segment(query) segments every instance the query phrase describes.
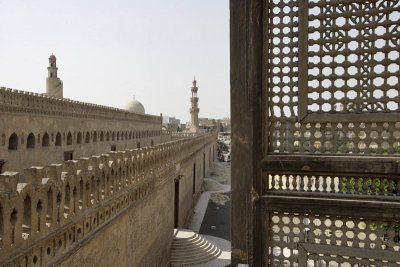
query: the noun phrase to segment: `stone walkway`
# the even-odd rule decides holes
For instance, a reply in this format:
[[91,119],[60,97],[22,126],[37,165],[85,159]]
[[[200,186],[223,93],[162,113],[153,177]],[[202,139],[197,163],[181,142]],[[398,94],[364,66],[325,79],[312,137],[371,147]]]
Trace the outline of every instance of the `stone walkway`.
[[198,202],[194,210],[189,229],[199,233],[210,242],[219,247],[222,251],[218,258],[205,264],[193,265],[197,267],[224,267],[230,265],[231,253],[231,246],[229,233],[230,223],[230,205],[230,185],[231,181],[230,176],[230,164],[225,162],[215,162],[211,168],[209,177],[204,179],[204,192],[200,197]]

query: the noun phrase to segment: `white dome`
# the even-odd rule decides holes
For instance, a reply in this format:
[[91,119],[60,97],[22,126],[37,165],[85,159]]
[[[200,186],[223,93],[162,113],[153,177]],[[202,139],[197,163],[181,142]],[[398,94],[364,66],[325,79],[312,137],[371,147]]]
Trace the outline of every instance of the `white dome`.
[[131,112],[139,114],[145,114],[145,110],[143,105],[138,101],[134,99],[135,100],[133,100],[126,104],[125,109]]

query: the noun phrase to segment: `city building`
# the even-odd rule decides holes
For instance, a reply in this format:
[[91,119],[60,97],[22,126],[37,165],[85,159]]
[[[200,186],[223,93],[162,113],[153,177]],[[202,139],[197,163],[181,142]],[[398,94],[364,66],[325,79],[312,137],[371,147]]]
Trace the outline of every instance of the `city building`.
[[176,117],[163,116],[163,130],[170,132],[180,132],[183,130],[181,126],[180,120],[175,118]]
[[199,118],[199,129],[201,132],[216,131],[217,129],[217,123],[215,119],[203,118]]

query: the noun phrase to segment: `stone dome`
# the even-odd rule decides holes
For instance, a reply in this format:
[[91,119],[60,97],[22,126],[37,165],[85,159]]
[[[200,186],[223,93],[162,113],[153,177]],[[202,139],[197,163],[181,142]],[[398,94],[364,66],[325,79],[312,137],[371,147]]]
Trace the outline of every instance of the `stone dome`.
[[145,110],[143,105],[138,101],[134,99],[133,100],[126,104],[125,109],[128,111],[139,114],[145,114]]

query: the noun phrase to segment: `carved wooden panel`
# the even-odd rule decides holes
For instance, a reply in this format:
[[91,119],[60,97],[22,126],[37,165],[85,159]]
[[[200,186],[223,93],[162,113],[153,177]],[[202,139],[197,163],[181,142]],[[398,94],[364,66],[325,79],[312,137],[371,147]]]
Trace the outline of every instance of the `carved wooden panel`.
[[399,248],[400,239],[399,232],[400,226],[398,221],[383,220],[372,218],[364,218],[341,216],[335,216],[319,214],[313,214],[272,212],[267,216],[268,232],[268,266],[358,266],[353,264],[361,264],[360,266],[398,266],[400,263]]
[[[400,36],[400,2],[396,1],[377,0],[357,1],[330,1],[300,0],[299,5],[299,33],[303,34],[299,39],[299,63],[300,67],[299,76],[299,119],[306,118],[307,121],[375,121],[383,117],[373,113],[389,113],[384,115],[386,120],[397,121],[400,115],[399,110],[400,97],[399,92],[399,73],[400,60],[399,56]],[[318,116],[322,113],[329,113],[330,116]],[[334,118],[333,114],[341,114]]]
[[269,153],[293,153],[386,154],[400,154],[400,85],[399,81],[400,51],[400,2],[392,0],[343,1],[291,0],[268,0],[266,7],[265,53],[269,134]]

